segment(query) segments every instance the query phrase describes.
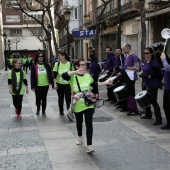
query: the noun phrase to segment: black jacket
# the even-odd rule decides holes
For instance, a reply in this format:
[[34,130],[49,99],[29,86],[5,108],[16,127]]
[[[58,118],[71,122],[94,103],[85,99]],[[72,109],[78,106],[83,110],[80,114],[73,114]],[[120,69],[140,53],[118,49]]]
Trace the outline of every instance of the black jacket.
[[[36,64],[32,65],[31,70],[31,78],[30,76],[31,80],[31,89],[35,89],[37,86],[37,79],[36,66],[37,62]],[[49,83],[50,84],[51,84],[53,88],[54,86],[52,75],[52,72],[50,67],[49,64],[44,63],[44,65],[46,69],[48,77]]]

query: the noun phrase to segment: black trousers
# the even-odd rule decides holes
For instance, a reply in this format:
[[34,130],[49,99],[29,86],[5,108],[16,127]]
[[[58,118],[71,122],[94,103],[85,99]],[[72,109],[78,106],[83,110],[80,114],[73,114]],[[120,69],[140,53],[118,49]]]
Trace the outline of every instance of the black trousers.
[[163,107],[167,121],[167,125],[170,126],[170,91],[166,90],[164,90],[163,99]]
[[46,110],[47,100],[47,95],[49,87],[50,86],[37,86],[35,89],[36,101],[37,109],[41,110],[40,109],[40,106],[42,100],[42,111],[45,111]]
[[[156,121],[162,121],[162,118],[160,108],[158,102],[157,103],[158,88],[152,87],[148,87],[146,88],[149,94],[151,103],[154,109],[155,117],[156,117]],[[145,108],[146,114],[146,116],[151,117],[152,117],[151,107],[149,106]]]
[[23,69],[27,74],[27,64],[25,64],[23,65]]
[[16,110],[17,108],[18,110],[18,114],[20,115],[22,109],[22,105],[23,95],[12,95],[13,100],[13,104]]
[[76,120],[76,124],[77,128],[78,136],[82,136],[83,119],[83,113],[85,117],[86,133],[87,141],[87,145],[92,145],[92,141],[93,129],[93,119],[94,109],[87,109],[81,112],[75,113]]
[[57,88],[58,97],[58,101],[59,109],[60,113],[63,113],[64,111],[64,106],[63,108],[64,104],[64,96],[65,98],[67,109],[67,111],[70,107],[71,99],[71,88],[69,84],[64,85],[62,84],[57,83],[58,89]]

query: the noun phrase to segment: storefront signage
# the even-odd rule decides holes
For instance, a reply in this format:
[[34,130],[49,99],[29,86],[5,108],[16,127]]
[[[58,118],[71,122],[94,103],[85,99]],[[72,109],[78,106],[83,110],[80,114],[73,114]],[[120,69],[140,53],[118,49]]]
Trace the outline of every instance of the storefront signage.
[[73,36],[77,37],[78,38],[87,38],[94,37],[96,34],[96,30],[82,30],[80,31],[72,31]]

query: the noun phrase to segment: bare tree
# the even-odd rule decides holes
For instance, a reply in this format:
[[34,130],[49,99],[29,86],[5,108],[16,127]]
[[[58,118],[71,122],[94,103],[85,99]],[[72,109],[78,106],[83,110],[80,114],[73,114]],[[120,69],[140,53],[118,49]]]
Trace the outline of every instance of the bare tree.
[[[99,35],[101,31],[101,29],[102,17],[104,13],[107,6],[108,3],[109,5],[110,1],[111,0],[101,0],[103,3],[102,9],[100,14],[99,15],[97,20],[96,23],[95,27],[96,27],[95,43],[95,53],[96,57],[98,57],[99,49]],[[95,8],[96,10],[96,4],[97,4],[96,0],[92,1],[92,3],[93,7],[92,5],[93,9],[93,12]],[[95,14],[94,13],[94,18],[96,18]]]
[[[29,5],[30,0],[16,0],[17,4],[20,7],[18,8],[13,7],[15,10],[23,12],[24,14],[33,19],[39,24],[40,24],[44,31],[49,42],[49,48],[52,54],[51,37],[51,33],[49,33],[49,32],[46,26],[47,26],[47,17],[48,19],[48,24],[50,24],[51,28],[52,35],[55,49],[56,54],[57,56],[57,50],[58,52],[57,46],[56,37],[54,29],[53,21],[51,12],[51,8],[55,5],[58,5],[59,3],[59,1],[57,0],[35,0],[33,1],[37,3],[37,8],[34,7]],[[42,13],[42,18],[41,20],[37,18],[33,15],[31,15],[31,12],[38,12],[41,11]],[[5,3],[5,0],[1,0],[4,1]],[[31,1],[32,3],[32,0]]]

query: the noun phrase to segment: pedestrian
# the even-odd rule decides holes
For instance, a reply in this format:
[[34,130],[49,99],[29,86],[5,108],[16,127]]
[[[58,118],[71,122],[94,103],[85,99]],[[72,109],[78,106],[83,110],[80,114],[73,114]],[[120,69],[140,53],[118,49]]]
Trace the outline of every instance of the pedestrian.
[[[162,124],[162,118],[160,109],[159,105],[157,101],[158,93],[158,89],[160,85],[160,78],[162,73],[160,68],[160,64],[157,62],[155,57],[153,48],[149,47],[147,47],[144,51],[144,57],[146,61],[144,63],[143,69],[143,73],[139,76],[142,77],[144,82],[144,86],[145,86],[148,93],[149,94],[151,103],[154,109],[154,113],[155,113],[156,120],[153,124],[154,126]],[[141,117],[141,119],[152,119],[152,116],[151,107],[149,106],[145,108],[145,116]]]
[[165,55],[164,51],[161,56],[161,58],[164,68],[165,72],[164,70],[164,87],[163,102],[163,107],[165,114],[167,123],[163,126],[160,128],[163,130],[170,129],[170,59],[166,53]]
[[85,118],[86,131],[87,143],[87,148],[86,152],[89,153],[94,151],[94,149],[92,147],[93,126],[93,120],[94,108],[94,104],[87,106],[83,97],[79,97],[79,93],[84,93],[91,90],[90,89],[92,86],[94,95],[95,93],[95,96],[98,95],[98,84],[99,86],[103,85],[110,84],[112,83],[108,81],[102,82],[95,82],[91,76],[87,73],[87,69],[85,63],[83,59],[79,58],[80,59],[75,60],[74,65],[75,71],[69,71],[62,74],[63,79],[67,80],[70,84],[72,93],[74,94],[73,98],[76,98],[76,102],[74,105],[74,110],[73,110],[75,115],[76,121],[77,130],[78,134],[78,139],[77,137],[76,144],[78,145],[82,144],[82,133],[83,117],[84,114]]
[[32,60],[33,60],[31,55],[29,53],[28,55],[27,62],[29,70],[31,69],[32,64]]
[[9,92],[12,96],[13,102],[14,108],[15,106],[15,111],[19,120],[23,118],[21,116],[22,104],[23,97],[25,90],[25,85],[26,87],[26,91],[27,95],[29,93],[27,81],[25,72],[21,69],[21,61],[18,59],[14,59],[13,62],[13,67],[8,73],[8,80]]
[[23,70],[27,73],[28,60],[26,55],[24,55],[22,59]]
[[8,60],[8,66],[10,70],[13,68],[13,64],[14,56],[11,55]]
[[36,57],[35,58],[35,63],[32,65],[31,70],[31,90],[35,92],[36,100],[36,104],[37,108],[36,115],[39,115],[40,113],[40,105],[42,102],[42,116],[45,117],[46,117],[46,112],[47,99],[47,95],[49,87],[49,84],[51,84],[53,88],[53,85],[52,74],[50,66],[45,62],[45,58],[43,54],[44,53],[37,53]]
[[71,62],[70,63],[70,58],[68,57],[66,53],[61,51],[58,55],[59,61],[56,63],[55,64],[53,69],[53,73],[54,89],[58,90],[57,91],[58,97],[58,103],[60,115],[64,115],[64,96],[65,98],[67,110],[69,110],[71,101],[71,90],[69,82],[63,79],[62,76],[63,73],[68,71],[73,70],[73,66]]

